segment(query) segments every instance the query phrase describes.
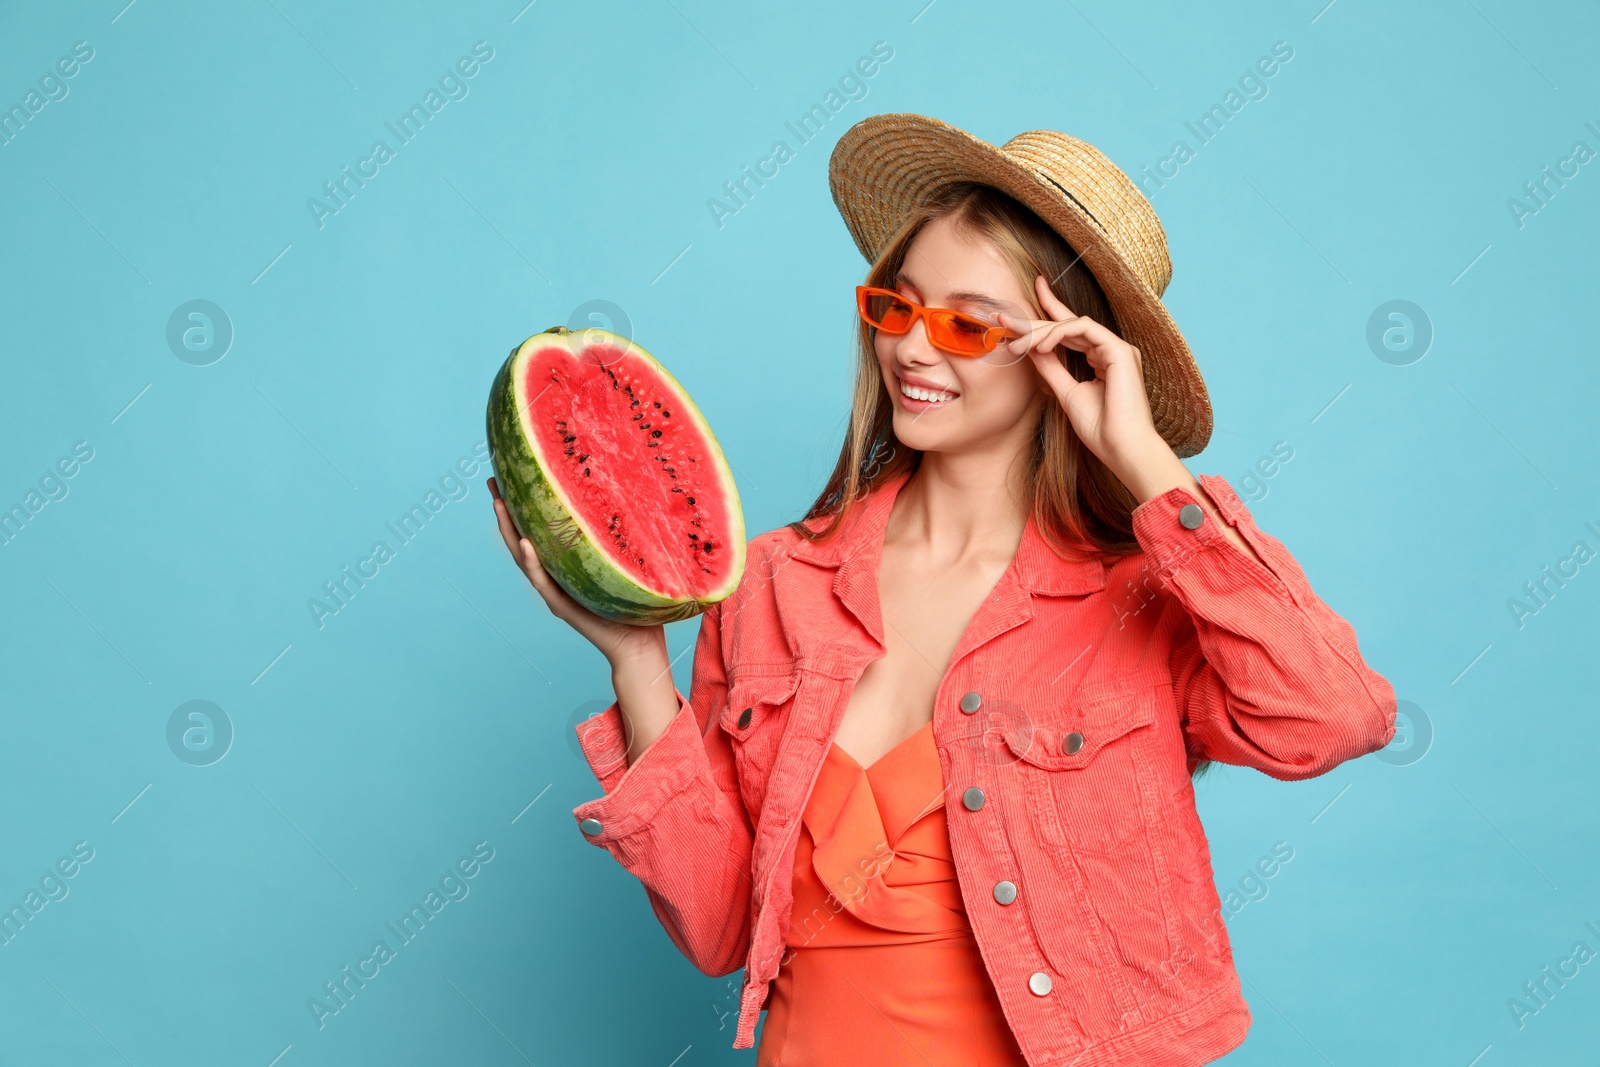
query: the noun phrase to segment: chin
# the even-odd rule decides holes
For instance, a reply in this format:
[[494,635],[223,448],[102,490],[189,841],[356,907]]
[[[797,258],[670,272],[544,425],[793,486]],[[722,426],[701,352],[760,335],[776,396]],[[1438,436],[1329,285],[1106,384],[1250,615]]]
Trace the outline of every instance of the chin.
[[922,451],[942,451],[948,434],[936,431],[913,413],[896,410],[892,420],[892,428],[896,439],[906,448]]

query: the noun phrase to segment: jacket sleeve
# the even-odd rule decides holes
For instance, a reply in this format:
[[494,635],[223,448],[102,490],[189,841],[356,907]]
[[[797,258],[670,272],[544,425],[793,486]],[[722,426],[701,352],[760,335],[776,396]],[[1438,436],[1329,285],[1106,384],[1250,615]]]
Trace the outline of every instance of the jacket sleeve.
[[1133,512],[1134,531],[1152,569],[1188,616],[1174,621],[1170,665],[1184,731],[1190,772],[1202,759],[1252,767],[1280,780],[1307,779],[1388,744],[1394,735],[1397,700],[1390,682],[1363,662],[1352,627],[1313,592],[1304,573],[1281,542],[1258,529],[1252,516],[1225,478],[1201,474],[1196,479],[1219,512],[1267,564],[1266,568],[1230,541],[1209,514],[1192,530],[1180,521],[1181,508],[1196,501],[1187,489],[1178,486],[1139,505]]
[[576,726],[580,747],[605,793],[572,809],[586,840],[607,850],[643,884],[656,917],[681,952],[701,971],[712,976],[726,975],[745,965],[750,935],[751,884],[749,874],[753,831],[740,795],[729,742],[718,722],[728,693],[719,629],[721,603],[703,612],[694,654],[689,698],[675,688],[680,708],[666,730],[629,766],[626,761],[626,727],[617,702]]

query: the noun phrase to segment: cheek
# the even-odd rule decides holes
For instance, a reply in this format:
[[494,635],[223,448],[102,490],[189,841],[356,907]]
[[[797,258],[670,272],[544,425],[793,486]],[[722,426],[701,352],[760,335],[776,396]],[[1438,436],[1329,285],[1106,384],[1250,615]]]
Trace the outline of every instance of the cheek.
[[1053,395],[1048,384],[1028,357],[1024,357],[1024,361],[1013,368],[1016,372],[1015,388],[1018,397],[1025,403],[1035,400],[1041,395]]
[[892,365],[895,354],[895,343],[897,339],[893,336],[880,333],[873,339],[874,349],[881,364],[886,369]]
[[951,361],[956,385],[966,397],[980,398],[985,407],[995,409],[1012,409],[1027,405],[1035,395],[1038,376],[1031,366],[1020,363],[999,366],[989,365],[977,360]]
[[1038,404],[1040,395],[1036,382],[1038,378],[1031,368],[1019,365],[1002,369],[987,375],[973,375],[961,381],[964,397],[968,399],[970,412],[981,421],[991,422],[997,427],[1014,426],[1025,417],[1030,408]]

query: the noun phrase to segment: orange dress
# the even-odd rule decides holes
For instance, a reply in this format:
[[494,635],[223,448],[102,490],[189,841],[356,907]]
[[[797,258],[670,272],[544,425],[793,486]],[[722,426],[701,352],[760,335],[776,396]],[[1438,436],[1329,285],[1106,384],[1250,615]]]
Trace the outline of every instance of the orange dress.
[[1026,1062],[1005,1018],[965,912],[947,835],[943,777],[930,722],[865,769],[836,744],[830,748],[806,807],[796,844],[793,908],[783,960],[771,990],[757,1058],[758,1067],[900,1067],[1025,1067]]

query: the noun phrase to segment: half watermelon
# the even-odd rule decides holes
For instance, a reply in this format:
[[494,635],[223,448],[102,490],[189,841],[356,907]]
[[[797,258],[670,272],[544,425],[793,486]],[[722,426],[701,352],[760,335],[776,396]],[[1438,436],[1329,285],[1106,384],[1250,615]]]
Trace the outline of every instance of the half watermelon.
[[545,568],[578,603],[611,620],[645,626],[690,618],[733,593],[742,577],[746,550],[743,519],[734,479],[709,425],[683,388],[650,353],[622,336],[599,329],[572,330],[561,325],[529,338],[511,352],[494,379],[487,410],[487,436],[498,485],[515,525],[533,544]]

